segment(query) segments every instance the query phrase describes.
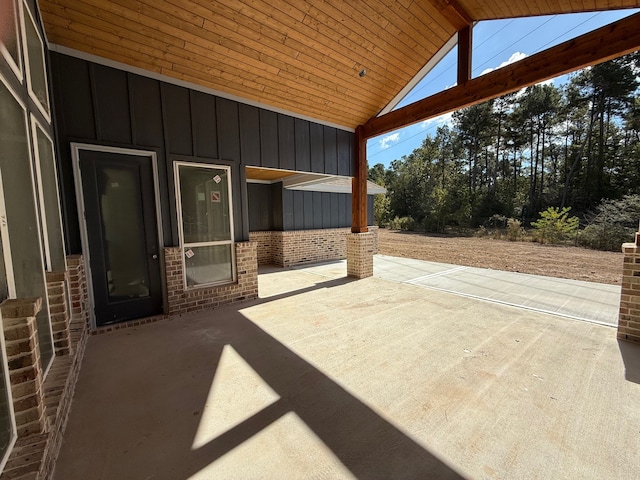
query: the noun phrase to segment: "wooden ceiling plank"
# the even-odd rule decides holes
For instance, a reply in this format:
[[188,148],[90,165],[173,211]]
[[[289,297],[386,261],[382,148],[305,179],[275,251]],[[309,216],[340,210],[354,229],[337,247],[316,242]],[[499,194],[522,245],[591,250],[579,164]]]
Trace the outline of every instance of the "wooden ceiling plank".
[[[189,37],[185,37],[191,39],[195,42],[203,39],[206,40],[211,40],[210,38],[207,38],[207,34],[202,33],[202,30],[195,26],[181,25],[184,30],[183,35],[189,35]],[[140,12],[145,15],[153,15],[156,20],[162,20],[163,16],[160,12],[157,14],[149,9],[147,4],[142,0],[141,4],[145,5],[138,4]],[[224,57],[217,60],[224,62]],[[326,92],[319,91],[319,94],[326,94]],[[213,35],[217,37],[217,33]],[[215,40],[219,40],[216,38],[212,39]]]
[[372,118],[364,126],[365,137],[371,138],[439,115],[482,102],[545,80],[626,54],[640,49],[640,31],[637,27],[640,21],[639,13],[566,42],[512,64],[471,80],[465,84],[454,87],[379,117]]
[[[397,78],[397,70],[400,70],[409,76],[414,69],[416,62],[408,57],[406,51],[402,51],[391,45],[383,38],[378,39],[382,41],[382,45],[376,45],[371,39],[370,33],[354,22],[349,22],[349,28],[342,27],[343,23],[335,19],[324,10],[320,10],[305,2],[304,7],[309,12],[303,23],[325,33],[325,35],[335,38],[351,52],[351,58],[366,58],[370,70],[374,71],[389,72],[389,67],[393,68],[396,73],[392,76]],[[394,51],[391,55],[387,55],[387,49]],[[362,64],[362,61],[356,61],[357,64]],[[352,48],[352,44],[358,46]]]
[[[336,35],[328,35],[320,33],[310,36],[305,25],[295,22],[288,28],[274,11],[275,7],[271,10],[271,16],[265,11],[253,11],[249,13],[255,16],[255,21],[259,24],[263,23],[271,25],[275,30],[279,27],[287,31],[287,39],[285,43],[302,52],[316,56],[318,60],[327,61],[325,55],[335,60],[334,67],[340,72],[348,69],[347,77],[353,82],[353,77],[359,70],[355,69],[353,60],[354,52],[359,47],[354,44],[344,46],[335,41]],[[386,80],[380,82],[379,88],[385,89],[392,85],[400,83],[394,74],[384,75],[385,71],[381,71]],[[281,3],[277,1],[276,6]]]
[[52,35],[53,38],[61,37],[74,40],[78,43],[85,43],[92,46],[96,46],[105,49],[109,46],[113,49],[115,53],[121,56],[129,58],[134,58],[128,52],[137,52],[142,54],[147,57],[154,64],[158,66],[167,68],[171,67],[172,63],[163,58],[157,57],[149,53],[155,50],[136,42],[104,32],[93,29],[83,25],[76,25],[75,29],[71,30],[64,25],[65,20],[55,15],[49,14],[49,18]]
[[[43,14],[43,19],[46,25],[48,18],[48,13],[54,14],[62,18],[67,18],[88,26],[96,25],[98,19],[102,29],[115,35],[122,36],[126,33],[128,38],[139,41],[150,46],[155,45],[174,45],[178,47],[184,46],[184,40],[171,35],[167,35],[160,31],[154,28],[150,28],[146,25],[139,24],[131,25],[120,16],[115,15],[105,11],[96,9],[79,0],[74,6],[73,10],[68,9],[52,2],[43,2],[40,9]],[[126,28],[129,26],[133,28]]]
[[[266,55],[261,55],[261,61],[280,68],[278,75],[283,76],[294,75],[322,86],[324,88],[335,89],[337,85],[341,87],[358,101],[370,103],[370,96],[366,96],[366,92],[358,89],[354,89],[346,82],[340,80],[340,76],[332,74],[332,72],[322,68],[319,63],[315,67],[321,69],[316,76],[309,68],[309,63],[304,63],[300,61],[294,62],[285,57],[281,58],[270,57]],[[202,49],[207,49],[207,40],[197,43]],[[223,44],[229,42],[229,38],[222,40]],[[305,71],[300,67],[306,66]]]
[[[323,97],[327,101],[335,105],[339,105],[346,111],[352,111],[363,107],[363,102],[351,99],[348,95],[343,97],[348,101],[341,100],[342,95],[338,96],[334,94],[327,88],[312,88],[295,81],[299,78],[295,75],[290,75],[285,71],[281,71],[279,75],[282,81],[271,80],[254,74],[254,81],[258,84],[274,87],[281,85],[285,85],[293,90],[307,97],[310,104]],[[219,62],[213,62],[206,59],[200,54],[201,48],[187,43],[186,47],[186,51],[193,54],[186,54],[185,59],[196,65],[199,63],[211,66],[224,65],[228,68],[224,69],[229,72],[234,71],[238,74],[237,67]],[[174,63],[181,63],[179,55],[184,55],[184,51],[176,51],[172,57]],[[368,110],[375,111],[375,103],[371,103],[367,98],[369,105]]]
[[[297,53],[294,57],[284,55],[279,59],[286,63],[290,63],[295,65],[302,70],[312,73],[310,67],[315,61],[318,67],[329,60],[319,52],[298,43],[294,40],[289,39],[282,44],[289,46],[289,49]],[[340,68],[334,72],[326,66],[319,69],[319,73],[327,75],[327,79],[331,78],[334,82],[339,78],[350,83],[353,83],[353,74],[344,72],[344,68]],[[393,90],[393,85],[397,80],[392,81],[385,79],[384,81],[380,81],[376,87],[382,90]],[[205,29],[210,30],[215,30],[216,26],[210,25],[205,21]],[[272,45],[274,56],[278,57],[278,45]],[[231,32],[230,36],[238,36],[243,34]],[[214,19],[220,23],[223,19],[219,16]],[[250,37],[252,33],[248,31],[244,38]],[[332,67],[337,69],[338,65],[334,63]],[[269,58],[269,53],[265,53],[265,58]],[[259,43],[260,39],[251,40]],[[314,56],[307,59],[307,54]],[[237,41],[241,41],[238,37]]]
[[[405,28],[404,25],[408,24],[418,36],[416,38],[422,45],[426,41],[433,48],[448,40],[451,36],[451,32],[455,30],[451,27],[435,19],[430,15],[415,15],[413,10],[423,10],[419,8],[407,9],[393,2],[385,7],[394,13],[394,17],[400,24],[400,28]],[[377,9],[381,14],[385,14],[383,10]],[[435,36],[435,40],[430,39]],[[381,2],[386,4],[387,2]]]
[[446,42],[456,31],[455,27],[449,24],[438,10],[428,1],[412,2],[408,8],[409,13],[421,19],[427,28],[437,34],[440,41]]
[[401,42],[401,50],[408,49],[423,58],[431,56],[438,47],[424,32],[419,32],[397,15],[394,10],[376,0],[367,1],[365,7],[340,0],[327,0],[326,5],[331,6],[335,9],[342,12],[353,22],[358,22],[373,32],[377,32],[391,44]]
[[140,60],[140,56],[134,56],[123,53],[114,53],[111,45],[107,42],[93,38],[87,38],[84,35],[54,26],[52,26],[53,30],[57,29],[56,36],[74,41],[86,41],[84,52],[91,54],[136,67],[152,72],[159,73],[166,68],[166,62],[159,59],[146,57],[147,61]]

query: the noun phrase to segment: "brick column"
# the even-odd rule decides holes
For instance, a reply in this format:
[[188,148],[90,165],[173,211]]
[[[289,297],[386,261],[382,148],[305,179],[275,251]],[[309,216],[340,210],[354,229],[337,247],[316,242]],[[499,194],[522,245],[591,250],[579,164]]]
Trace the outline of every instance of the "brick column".
[[348,276],[360,279],[373,276],[373,261],[374,235],[370,232],[365,233],[353,233],[347,234],[347,272]]
[[6,345],[6,349],[17,431],[19,437],[31,434],[47,432],[46,410],[43,383],[43,373],[39,348],[36,320],[36,314],[40,311],[42,304],[41,298],[18,299],[5,300],[0,306]]
[[70,353],[71,349],[68,308],[67,309],[66,272],[47,272],[46,277],[47,291],[49,303],[50,316],[53,335],[53,342],[56,355],[66,355]]
[[617,337],[621,339],[640,343],[640,247],[635,243],[626,243],[621,247],[624,255],[623,264],[623,275],[619,317]]

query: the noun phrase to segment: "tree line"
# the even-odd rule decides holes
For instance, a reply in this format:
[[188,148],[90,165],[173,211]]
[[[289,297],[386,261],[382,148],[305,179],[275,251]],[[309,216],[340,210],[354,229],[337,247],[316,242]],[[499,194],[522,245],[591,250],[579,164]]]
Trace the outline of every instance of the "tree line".
[[382,227],[394,219],[406,218],[415,229],[442,233],[447,227],[477,227],[496,217],[515,218],[528,225],[539,217],[539,213],[550,207],[571,208],[571,213],[586,221],[604,200],[615,200],[640,193],[640,51],[574,73],[565,85],[541,84],[455,112],[450,125],[439,126],[435,135],[428,135],[413,152],[391,162],[389,169],[378,163],[369,169],[369,179],[388,188],[388,193],[375,200],[375,221]]

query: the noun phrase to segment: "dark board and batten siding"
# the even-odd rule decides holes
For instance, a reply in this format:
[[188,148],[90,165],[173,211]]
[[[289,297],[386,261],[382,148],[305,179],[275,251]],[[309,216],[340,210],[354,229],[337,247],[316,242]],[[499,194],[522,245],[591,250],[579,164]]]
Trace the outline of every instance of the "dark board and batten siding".
[[[250,231],[290,230],[300,230],[330,228],[351,227],[351,195],[345,193],[311,192],[283,189],[282,183],[268,184],[248,184],[249,198],[249,225]],[[373,226],[373,195],[368,195],[368,224]]]
[[[353,172],[353,133],[248,105],[57,53],[50,52],[54,104],[59,152],[67,253],[79,253],[81,249],[70,149],[70,141],[153,151],[157,153],[165,244],[178,244],[172,165],[174,160],[228,163],[232,168],[235,230],[237,240],[248,239],[249,221],[244,166],[252,166],[351,176]],[[315,221],[302,220],[303,224],[319,224],[319,213]]]

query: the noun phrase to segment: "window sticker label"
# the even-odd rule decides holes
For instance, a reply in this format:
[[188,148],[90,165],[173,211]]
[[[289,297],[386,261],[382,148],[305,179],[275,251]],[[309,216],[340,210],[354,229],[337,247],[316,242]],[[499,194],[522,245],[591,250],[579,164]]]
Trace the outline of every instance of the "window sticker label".
[[221,179],[222,180],[220,176],[218,175],[217,175],[212,179],[214,180],[216,184],[220,183]]
[[190,248],[189,250],[185,251],[185,255],[188,259],[192,258],[195,254]]
[[211,194],[211,202],[218,203],[222,202],[221,201],[221,193],[218,191],[212,191]]

